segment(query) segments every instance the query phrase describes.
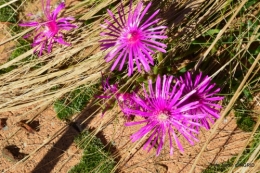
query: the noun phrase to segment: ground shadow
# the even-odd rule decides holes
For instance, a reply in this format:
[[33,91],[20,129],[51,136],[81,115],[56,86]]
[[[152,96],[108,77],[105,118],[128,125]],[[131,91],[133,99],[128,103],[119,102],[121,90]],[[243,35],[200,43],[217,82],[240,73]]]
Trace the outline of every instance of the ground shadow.
[[[68,125],[60,139],[56,142],[44,157],[33,170],[32,173],[47,173],[52,171],[55,166],[58,162],[60,158],[64,153],[71,146],[74,141],[74,137],[78,135],[82,130],[86,129],[90,121],[94,118],[93,114],[98,110],[99,106],[95,105],[96,100],[98,99],[93,99],[79,115],[72,121],[67,121]],[[112,153],[112,154],[117,152],[116,148],[112,145],[111,145],[109,141],[106,140],[102,132],[98,132],[97,136],[101,141],[105,147],[106,150]],[[90,131],[96,130],[94,129],[90,129]],[[115,158],[115,160],[119,160],[119,158]]]
[[28,123],[26,123],[28,120],[21,120],[20,122],[24,123],[24,124],[28,124],[33,130],[37,132],[40,131],[40,125],[38,120],[34,120]]
[[6,126],[7,124],[7,118],[1,118],[0,121],[0,130]]
[[60,158],[64,153],[72,144],[74,140],[74,137],[80,133],[84,127],[79,126],[78,124],[90,116],[97,108],[94,104],[93,106],[93,101],[88,104],[88,106],[73,120],[75,121],[67,122],[68,124],[63,134],[60,138],[52,147],[44,157],[37,165],[32,172],[33,173],[46,173],[51,172],[59,160]]
[[6,159],[11,159],[13,161],[18,161],[22,159],[29,154],[22,153],[20,152],[20,148],[19,148],[15,145],[7,145],[9,146],[5,146],[2,151],[2,155],[3,154],[8,158]]

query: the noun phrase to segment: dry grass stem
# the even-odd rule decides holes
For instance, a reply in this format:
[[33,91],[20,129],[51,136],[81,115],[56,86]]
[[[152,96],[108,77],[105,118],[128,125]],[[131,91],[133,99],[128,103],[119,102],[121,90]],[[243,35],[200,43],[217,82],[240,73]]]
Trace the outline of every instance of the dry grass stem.
[[235,102],[241,93],[244,87],[246,82],[250,82],[248,81],[247,81],[249,77],[252,73],[253,69],[255,68],[258,63],[258,62],[260,59],[260,54],[259,54],[250,68],[247,73],[243,80],[234,94],[234,95],[231,99],[229,103],[225,109],[222,113],[220,118],[219,118],[215,124],[213,130],[212,128],[211,133],[207,140],[200,151],[195,160],[192,166],[192,167],[189,172],[192,173],[194,170],[197,163],[200,158],[201,154],[203,153],[211,139],[214,134],[215,134],[216,130],[221,122],[222,122],[225,116],[232,108]]
[[236,10],[235,12],[231,17],[224,27],[220,31],[213,42],[203,54],[199,61],[196,64],[194,68],[196,72],[197,69],[198,71],[198,68],[202,61],[204,61],[207,56],[212,49],[219,40],[224,33],[230,25],[231,23],[237,15],[239,11],[240,11],[247,1],[248,0],[243,0],[237,8],[236,6]]

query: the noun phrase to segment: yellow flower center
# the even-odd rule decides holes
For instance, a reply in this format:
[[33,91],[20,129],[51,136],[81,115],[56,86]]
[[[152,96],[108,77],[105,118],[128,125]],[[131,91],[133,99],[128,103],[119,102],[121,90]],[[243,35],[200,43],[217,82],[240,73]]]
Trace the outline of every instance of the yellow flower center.
[[168,119],[168,115],[165,113],[159,113],[158,118],[160,121],[166,121]]

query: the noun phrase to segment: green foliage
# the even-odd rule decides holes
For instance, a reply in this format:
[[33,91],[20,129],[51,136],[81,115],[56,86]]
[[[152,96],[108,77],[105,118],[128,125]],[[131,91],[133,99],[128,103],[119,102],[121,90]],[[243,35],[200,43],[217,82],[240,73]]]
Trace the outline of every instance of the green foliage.
[[203,170],[203,172],[201,173],[211,173],[222,172],[220,173],[228,172],[229,168],[232,167],[234,160],[235,162],[235,157],[232,157],[231,159],[225,162],[218,164],[211,164],[211,165],[206,168],[208,169]]
[[[0,22],[7,22],[16,23],[17,21],[17,15],[13,8],[12,9],[11,5],[7,5],[9,6],[6,6],[2,8],[0,8]],[[10,1],[4,0],[0,0],[0,5],[2,5]]]
[[[15,49],[12,52],[9,58],[8,57],[8,61],[10,61],[21,55],[29,50],[30,50],[30,46],[27,41],[23,40],[25,39],[19,38],[21,39],[17,40],[18,44],[17,44]],[[7,68],[3,69],[0,70],[0,74],[8,73],[9,72],[18,67],[15,65],[11,66]],[[31,58],[27,58],[22,61],[27,61]],[[33,55],[32,57],[34,58],[37,57]]]
[[255,124],[255,122],[250,115],[247,115],[249,114],[243,111],[239,112],[237,111],[236,110],[235,115],[237,118],[237,123],[238,127],[244,131],[248,132],[252,131]]
[[57,117],[62,120],[69,119],[74,114],[81,111],[89,100],[93,97],[95,90],[95,86],[91,86],[85,87],[87,86],[82,86],[80,87],[79,87],[67,95],[63,98],[59,100],[57,100],[54,104],[54,109],[57,114]]
[[[236,165],[240,165],[239,166],[243,165],[247,163],[247,161],[251,155],[259,145],[260,141],[260,129],[258,128],[257,132],[255,134],[253,139],[246,148],[240,158]],[[255,159],[260,159],[260,154],[259,156]],[[249,164],[251,164],[250,162]]]
[[220,31],[220,29],[212,29],[208,30],[205,34],[202,35],[205,36],[209,36],[207,35],[212,36],[219,33]]
[[242,11],[248,9],[249,7],[254,5],[258,2],[260,1],[257,0],[248,0],[248,3],[247,1],[243,9],[242,10]]
[[245,88],[242,93],[237,102],[237,103],[234,108],[235,112],[236,120],[238,127],[242,130],[246,132],[250,132],[253,130],[254,126],[256,123],[252,117],[253,112],[251,111],[252,107],[249,103],[253,100],[253,97],[251,91],[247,88]]
[[[16,24],[18,21],[18,14],[13,10],[17,8],[16,5],[18,5],[22,2],[17,2],[12,4],[4,7],[2,8],[0,8],[0,22],[8,22],[13,23],[13,24],[8,25],[10,29],[9,32],[11,32],[12,35],[15,35],[19,30],[20,32],[20,27]],[[12,52],[8,60],[9,61],[15,58],[24,53],[30,49],[30,46],[27,41],[26,41],[22,38],[21,38],[17,40],[18,44],[17,44],[15,49]],[[16,66],[10,66],[9,68],[3,69],[0,70],[0,74],[8,73],[9,72],[18,67]],[[3,5],[10,1],[4,0],[0,0],[0,5]],[[25,59],[25,61],[27,60],[29,59]]]
[[188,69],[190,69],[195,66],[195,63],[193,62],[189,62],[191,63],[187,63],[185,67],[181,68],[178,72],[180,76],[183,72],[184,73],[188,71]]
[[253,101],[253,97],[252,94],[251,94],[249,89],[247,88],[246,87],[243,91],[243,93],[245,97],[248,101]]
[[15,66],[12,66],[4,69],[0,69],[0,74],[8,73],[9,72],[13,70],[14,68],[15,70]]
[[114,167],[115,165],[115,161],[111,158],[110,154],[111,155],[109,151],[105,151],[104,146],[99,138],[95,137],[95,136],[91,139],[92,135],[89,135],[89,132],[84,132],[78,136],[75,140],[75,142],[80,148],[84,150],[82,159],[81,159],[80,163],[72,168],[69,172],[70,173],[87,173],[91,172],[100,173],[110,173]]
[[15,49],[12,53],[9,59],[9,61],[16,58],[17,57],[26,52],[31,48],[28,42],[21,38],[18,40],[18,44]]

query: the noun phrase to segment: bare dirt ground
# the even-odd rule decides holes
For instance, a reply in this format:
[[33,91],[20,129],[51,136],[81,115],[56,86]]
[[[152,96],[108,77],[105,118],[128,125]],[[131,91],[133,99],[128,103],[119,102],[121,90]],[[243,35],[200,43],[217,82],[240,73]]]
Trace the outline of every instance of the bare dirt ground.
[[[72,142],[77,133],[75,130],[71,129],[70,133],[66,133],[64,137],[64,133],[60,133],[56,138],[48,143],[42,147],[35,153],[31,155],[31,157],[16,166],[17,161],[10,160],[5,156],[3,154],[3,148],[9,147],[16,157],[20,153],[26,155],[33,152],[43,144],[50,137],[57,132],[60,128],[64,126],[65,124],[56,118],[56,114],[51,107],[49,107],[35,118],[31,124],[28,124],[32,127],[37,130],[32,133],[21,127],[16,124],[23,119],[28,119],[32,118],[30,114],[26,117],[21,118],[21,114],[22,114],[31,110],[31,108],[22,109],[18,111],[12,112],[2,113],[0,114],[1,118],[7,118],[6,125],[1,131],[0,137],[1,149],[0,166],[2,172],[22,173],[35,172],[39,173],[42,172],[46,172],[50,167],[52,172],[66,172],[72,167],[79,162],[81,156],[81,152],[77,152],[77,147]],[[63,146],[60,146],[60,144],[66,146],[68,142],[69,146],[66,150],[62,150]],[[69,162],[64,165],[63,166],[63,162],[70,158]],[[56,145],[59,143],[59,146]]]

